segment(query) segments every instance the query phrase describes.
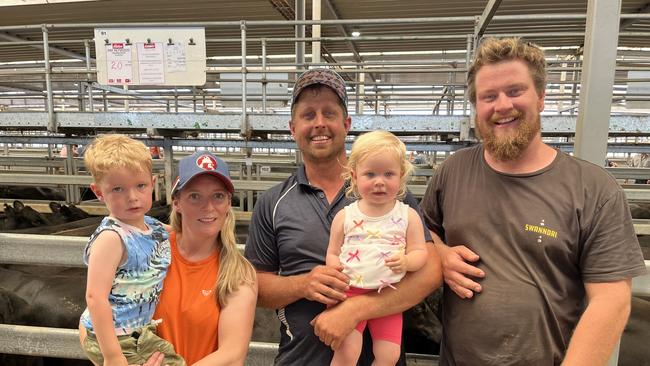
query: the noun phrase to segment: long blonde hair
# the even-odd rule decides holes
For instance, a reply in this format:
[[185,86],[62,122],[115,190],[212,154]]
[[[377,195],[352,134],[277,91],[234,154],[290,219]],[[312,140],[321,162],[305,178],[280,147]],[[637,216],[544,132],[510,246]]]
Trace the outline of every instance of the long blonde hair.
[[[233,209],[230,207],[216,242],[220,247],[219,273],[215,286],[216,300],[221,308],[227,304],[227,298],[233,293],[237,291],[240,285],[249,286],[253,286],[256,281],[256,273],[253,267],[250,263],[239,251],[236,244],[235,231],[235,217]],[[182,233],[182,216],[173,206],[170,215],[170,224],[173,230],[178,233]],[[180,199],[178,191],[173,199]]]

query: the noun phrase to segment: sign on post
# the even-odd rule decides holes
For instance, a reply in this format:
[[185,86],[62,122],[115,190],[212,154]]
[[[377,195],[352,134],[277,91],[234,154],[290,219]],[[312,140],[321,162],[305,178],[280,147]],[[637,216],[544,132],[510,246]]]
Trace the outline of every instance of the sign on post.
[[94,32],[98,83],[106,85],[158,85],[181,86],[195,86],[204,85],[206,81],[206,59],[205,36],[204,28],[198,27],[171,27],[167,28],[96,28]]

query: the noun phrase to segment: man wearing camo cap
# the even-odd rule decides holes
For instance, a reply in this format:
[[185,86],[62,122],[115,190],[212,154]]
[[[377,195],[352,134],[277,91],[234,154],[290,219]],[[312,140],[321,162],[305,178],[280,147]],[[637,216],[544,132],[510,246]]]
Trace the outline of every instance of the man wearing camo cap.
[[[303,73],[296,81],[292,96],[290,129],[305,162],[291,177],[263,194],[255,206],[246,247],[245,254],[258,271],[260,306],[276,309],[281,323],[279,353],[275,361],[275,365],[330,365],[333,351],[360,321],[404,311],[420,301],[441,283],[440,264],[435,252],[430,249],[428,264],[419,271],[408,275],[400,283],[397,291],[388,291],[346,299],[344,293],[350,280],[341,272],[342,268],[324,266],[329,237],[330,225],[337,212],[352,201],[345,194],[346,183],[341,177],[346,160],[345,140],[352,124],[347,112],[347,96],[345,82],[336,72],[328,69],[313,69]],[[360,364],[369,364],[372,359],[372,351],[365,349]],[[418,209],[418,203],[409,193],[404,202]],[[425,238],[431,241],[428,231]]]

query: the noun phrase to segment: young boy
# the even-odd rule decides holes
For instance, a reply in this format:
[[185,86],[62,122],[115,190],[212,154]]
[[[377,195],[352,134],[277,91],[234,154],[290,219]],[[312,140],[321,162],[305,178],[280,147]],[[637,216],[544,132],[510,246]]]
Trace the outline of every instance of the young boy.
[[87,148],[84,159],[86,167],[95,179],[90,187],[100,201],[105,203],[109,213],[90,238],[84,253],[84,261],[88,266],[88,276],[86,294],[87,308],[81,316],[81,323],[88,331],[83,346],[90,360],[98,365],[116,365],[143,364],[156,350],[165,353],[165,365],[185,365],[183,359],[175,353],[172,345],[154,334],[155,326],[152,316],[158,301],[171,256],[167,232],[162,223],[144,214],[151,209],[153,182],[151,157],[146,145],[123,135],[112,134],[98,137]]

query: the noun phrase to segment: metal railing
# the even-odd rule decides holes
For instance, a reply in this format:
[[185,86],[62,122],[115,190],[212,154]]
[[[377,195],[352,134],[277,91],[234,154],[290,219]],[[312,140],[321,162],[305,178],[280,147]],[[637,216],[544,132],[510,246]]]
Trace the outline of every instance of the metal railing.
[[[0,263],[44,265],[79,267],[83,266],[82,259],[82,252],[88,238],[76,237],[16,234],[6,234],[0,233]],[[28,326],[8,325],[2,324],[0,328],[0,353],[4,353],[69,358],[85,358],[78,341],[78,331],[73,329],[64,329]],[[251,342],[246,365],[254,366],[261,365],[271,365],[277,350],[277,344]],[[637,295],[650,296],[650,259],[644,262],[649,273],[645,276],[634,278],[632,284],[633,294]],[[408,355],[409,363],[416,365],[437,365],[437,358],[431,356],[414,355]],[[243,245],[239,245],[239,249],[243,252]],[[609,365],[615,366],[616,362]]]

